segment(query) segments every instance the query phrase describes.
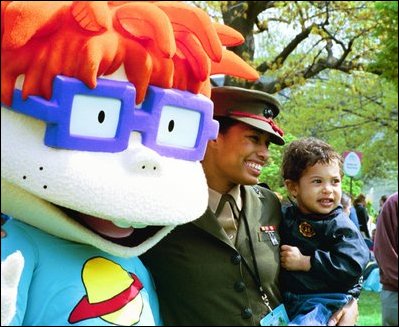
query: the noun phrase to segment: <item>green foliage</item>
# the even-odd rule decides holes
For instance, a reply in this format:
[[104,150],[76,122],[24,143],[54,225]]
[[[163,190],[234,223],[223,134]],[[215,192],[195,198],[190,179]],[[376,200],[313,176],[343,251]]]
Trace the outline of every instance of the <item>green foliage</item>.
[[397,89],[398,83],[398,5],[397,1],[380,1],[375,3],[376,15],[379,23],[376,27],[373,34],[380,40],[381,44],[380,50],[376,50],[375,61],[370,64],[368,68],[371,71],[381,72],[381,76],[393,82]]
[[[202,7],[216,20],[221,21],[239,31],[245,38],[243,45],[230,49],[253,65],[262,76],[255,84],[236,79],[226,78],[226,85],[239,85],[262,90],[274,94],[278,92],[284,98],[282,111],[278,118],[280,126],[293,137],[313,136],[324,140],[332,145],[339,152],[351,150],[363,153],[361,173],[356,179],[369,186],[375,178],[398,181],[398,93],[397,89],[398,59],[398,42],[397,1],[230,1],[212,2],[195,1],[194,3]],[[262,171],[261,180],[265,181],[276,191],[285,193],[280,176],[280,160],[282,148],[272,146],[270,164]],[[353,193],[358,193],[358,188],[355,182]]]
[[268,164],[263,168],[260,176],[258,181],[268,184],[270,188],[274,191],[279,193],[286,198],[287,192],[284,186],[283,181],[281,175],[281,171],[282,155],[284,150],[286,146],[296,138],[291,134],[284,134],[285,146],[279,146],[274,144],[270,144],[269,151],[270,158],[269,156]]
[[349,194],[353,197],[356,195],[360,194],[362,190],[364,184],[362,180],[357,180],[354,178],[352,178],[352,192],[350,192],[351,188],[351,178],[345,175],[344,176],[342,180],[342,191],[343,191],[348,194]]
[[[325,15],[322,2],[287,2],[277,10],[284,19],[275,18],[272,12],[263,16],[268,22],[268,36],[259,44],[262,50],[256,62],[260,68],[262,61],[269,61],[268,68],[262,76],[266,84],[276,79],[275,89],[285,96],[286,100],[279,118],[283,129],[296,137],[311,136],[320,138],[331,144],[340,152],[354,150],[363,153],[361,173],[356,177],[366,183],[375,178],[397,180],[398,172],[398,91],[392,79],[397,78],[397,2],[387,1],[378,2],[348,1],[328,2],[329,24],[323,27]],[[298,30],[303,30],[312,22],[316,22],[305,42],[295,45],[295,49],[282,63],[280,55],[288,44],[293,45],[295,35],[299,35]],[[353,69],[346,70],[334,65],[340,52],[339,48],[350,44],[351,50],[347,58],[348,65],[353,64]],[[328,64],[329,70],[321,70],[315,78],[307,78],[306,74],[321,67],[326,53],[330,55]],[[375,75],[361,69],[369,63],[380,63]],[[333,46],[333,52],[324,52],[328,47],[323,50],[322,44]],[[338,46],[333,44],[337,38],[342,42]],[[328,32],[335,37],[329,40]],[[275,62],[270,58],[279,58]],[[357,193],[356,184],[353,193]]]
[[373,223],[376,223],[377,218],[378,214],[378,213],[374,208],[371,201],[366,201],[366,207],[369,217]]
[[358,303],[359,311],[359,317],[356,326],[382,326],[381,309],[380,293],[362,290],[360,296]]
[[375,177],[397,179],[398,163],[397,157],[398,149],[397,90],[389,83],[385,82],[374,75],[366,73],[355,73],[349,76],[341,73],[332,71],[322,80],[315,81],[304,86],[291,89],[289,100],[284,103],[284,110],[281,114],[281,124],[284,130],[289,131],[297,137],[312,136],[322,139],[332,145],[338,152],[351,151],[357,151],[362,153],[362,165],[360,177],[364,182]]

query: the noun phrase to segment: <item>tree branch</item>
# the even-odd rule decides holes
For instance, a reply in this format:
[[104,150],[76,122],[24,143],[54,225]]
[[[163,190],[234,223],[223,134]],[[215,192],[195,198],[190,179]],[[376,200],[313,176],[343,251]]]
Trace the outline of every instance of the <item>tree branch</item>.
[[274,64],[278,64],[280,67],[284,63],[287,58],[297,47],[300,43],[308,37],[314,25],[315,24],[313,24],[301,31],[302,32],[296,35],[296,36],[282,51],[271,63],[264,62],[256,68],[259,72],[264,73]]

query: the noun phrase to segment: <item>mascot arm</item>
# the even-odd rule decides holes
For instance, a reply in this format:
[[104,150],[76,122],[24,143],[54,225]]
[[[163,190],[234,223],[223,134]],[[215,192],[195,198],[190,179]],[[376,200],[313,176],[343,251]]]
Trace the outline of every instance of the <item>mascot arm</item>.
[[23,323],[28,297],[29,287],[33,273],[33,260],[34,256],[30,242],[22,235],[20,231],[14,230],[9,232],[10,223],[5,224],[7,236],[1,240],[1,316],[1,326],[14,325],[22,325]]

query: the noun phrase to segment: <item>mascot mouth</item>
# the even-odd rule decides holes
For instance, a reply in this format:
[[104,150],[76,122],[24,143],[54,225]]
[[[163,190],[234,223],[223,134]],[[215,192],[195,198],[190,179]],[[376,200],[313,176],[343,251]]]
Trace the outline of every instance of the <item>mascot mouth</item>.
[[[59,206],[56,206],[81,225],[95,233],[101,237],[113,243],[129,247],[135,247],[141,244],[151,237],[153,236],[165,226],[146,226],[138,224],[132,224],[132,226],[124,227],[118,226],[111,221],[79,212],[74,210]],[[140,227],[133,227],[138,226]]]

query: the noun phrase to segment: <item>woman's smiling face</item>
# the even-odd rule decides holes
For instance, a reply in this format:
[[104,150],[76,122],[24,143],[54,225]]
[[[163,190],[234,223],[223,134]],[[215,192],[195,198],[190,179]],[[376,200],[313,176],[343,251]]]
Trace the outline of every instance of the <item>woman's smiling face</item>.
[[258,178],[261,172],[261,168],[265,165],[269,156],[269,134],[261,131],[246,124],[240,122],[230,127],[225,134],[219,134],[217,141],[211,141],[208,145],[208,151],[210,155],[203,163],[205,169],[207,172],[207,160],[212,160],[213,165],[209,165],[208,171],[213,170],[210,174],[213,177],[208,182],[211,188],[221,191],[228,190],[232,187],[239,184],[246,185],[253,185],[258,183]]

